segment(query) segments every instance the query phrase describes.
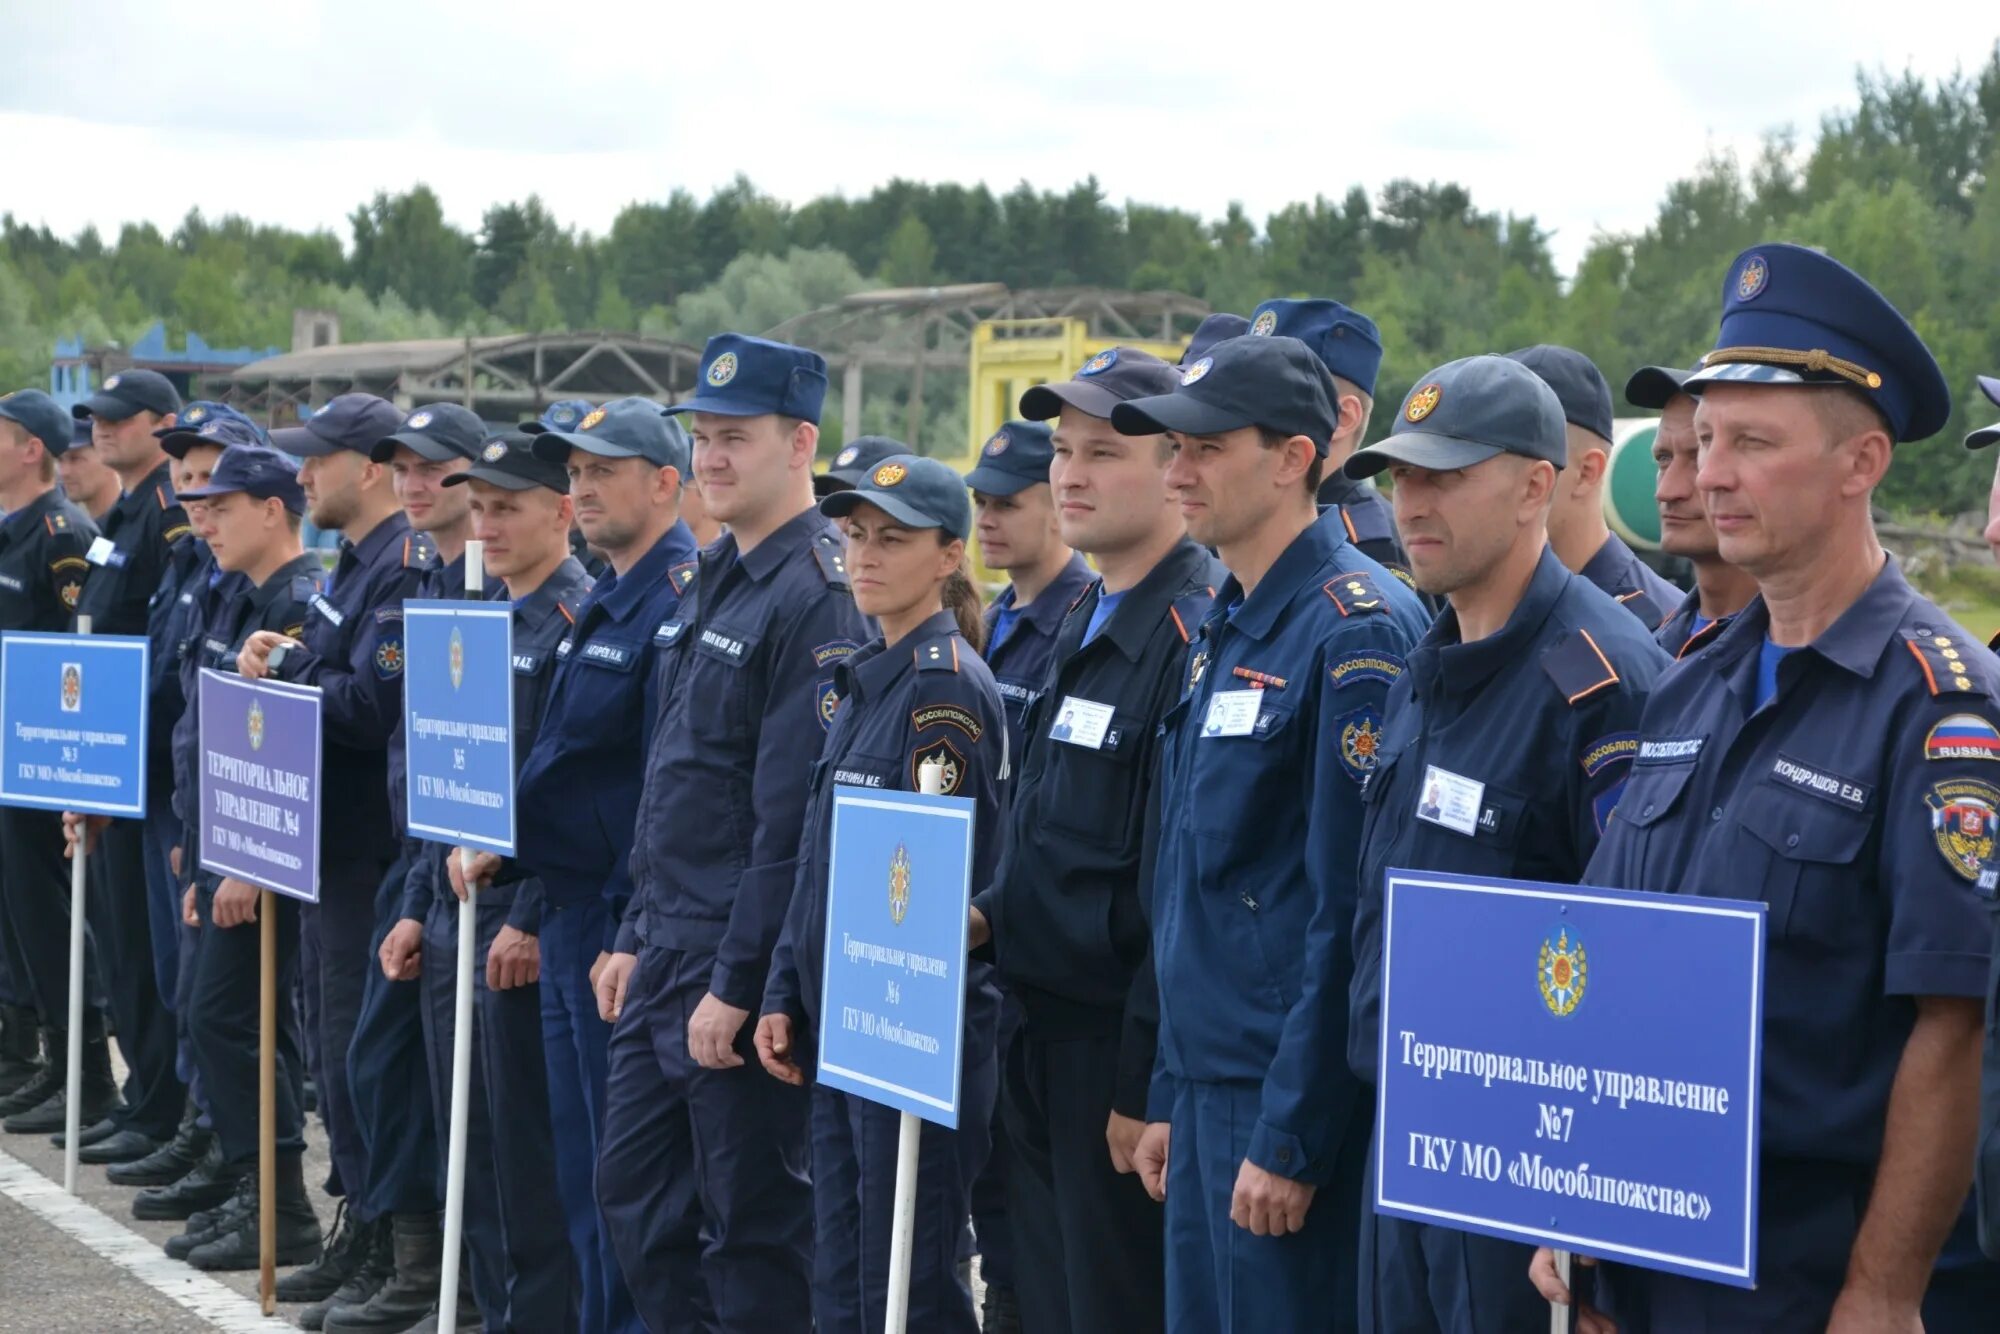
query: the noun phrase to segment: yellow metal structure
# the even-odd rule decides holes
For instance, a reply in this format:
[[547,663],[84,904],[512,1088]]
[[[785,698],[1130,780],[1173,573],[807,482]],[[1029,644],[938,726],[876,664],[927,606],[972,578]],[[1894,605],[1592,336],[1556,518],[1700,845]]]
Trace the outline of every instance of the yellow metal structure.
[[[1091,335],[1087,321],[1072,317],[982,320],[971,334],[969,357],[968,433],[964,452],[958,458],[945,460],[962,471],[969,468],[986,441],[1006,421],[1017,416],[1020,396],[1033,385],[1070,378],[1089,356],[1111,343]],[[1121,340],[1118,345],[1136,348],[1176,363],[1186,347],[1185,341]]]

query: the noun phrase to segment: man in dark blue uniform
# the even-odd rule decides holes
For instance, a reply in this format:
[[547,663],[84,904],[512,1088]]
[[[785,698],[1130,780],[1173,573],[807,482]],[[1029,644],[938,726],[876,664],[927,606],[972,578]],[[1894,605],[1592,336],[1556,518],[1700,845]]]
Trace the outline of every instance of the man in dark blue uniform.
[[[516,899],[510,925],[536,939],[547,1096],[553,1127],[557,1179],[580,1283],[582,1329],[632,1334],[642,1328],[597,1204],[593,1182],[606,1115],[609,1027],[598,1011],[592,978],[612,947],[633,887],[627,859],[639,803],[648,736],[659,705],[652,647],[672,620],[696,569],[696,543],[678,513],[691,463],[686,432],[650,401],[630,397],[585,414],[570,430],[544,432],[535,445],[543,463],[563,470],[576,521],[592,547],[607,554],[611,565],[575,613],[574,629],[524,670],[551,674],[544,719],[520,766],[520,862],[541,886],[539,906]],[[497,861],[482,859],[476,868],[504,878]]]
[[1300,340],[1251,336],[1225,342],[1187,368],[1175,393],[1115,405],[1111,421],[1127,434],[1173,433],[1174,456],[1166,475],[1195,541],[1212,545],[1230,574],[1194,641],[1182,697],[1163,722],[1158,858],[1152,890],[1153,952],[1160,999],[1159,1072],[1136,1157],[1150,1190],[1166,1198],[1167,1328],[1206,1333],[1346,1325],[1351,1317],[1368,1115],[1344,1060],[1361,784],[1372,764],[1386,681],[1342,685],[1336,670],[1355,654],[1405,656],[1429,621],[1414,592],[1320,521],[1316,503],[1324,457],[1338,421],[1323,365]]
[[1558,492],[1547,523],[1550,544],[1563,564],[1621,602],[1653,632],[1682,601],[1682,591],[1647,567],[1623,540],[1610,531],[1603,509],[1614,422],[1610,388],[1591,359],[1569,348],[1544,344],[1509,352],[1508,357],[1529,368],[1555,392],[1568,423],[1567,465],[1560,474]]
[[[1659,1330],[1914,1330],[1936,1257],[1967,1196],[1975,1153],[1979,1050],[1994,880],[1995,812],[2000,810],[2000,662],[1907,582],[1874,533],[1870,502],[1898,444],[1934,435],[1950,417],[1949,391],[1931,354],[1901,315],[1861,277],[1820,252],[1773,242],[1743,252],[1726,272],[1718,346],[1686,385],[1699,399],[1700,485],[1724,558],[1755,576],[1761,593],[1713,642],[1660,679],[1644,712],[1631,780],[1584,879],[1605,886],[1722,897],[1756,894],[1768,904],[1758,1211],[1758,1286],[1748,1290],[1613,1265],[1611,1305],[1632,1324]],[[1567,1299],[1547,1252],[1538,1253],[1533,1276],[1547,1297]]]
[[[1418,588],[1448,601],[1445,611],[1405,662],[1383,654],[1334,666],[1344,683],[1384,677],[1392,681],[1367,788],[1347,1046],[1350,1068],[1366,1086],[1377,1081],[1384,875],[1392,867],[1572,883],[1579,881],[1627,778],[1646,692],[1670,659],[1618,603],[1560,563],[1547,542],[1546,521],[1567,454],[1561,404],[1548,386],[1514,360],[1486,355],[1457,361],[1420,377],[1385,440],[1348,461],[1350,473],[1391,472],[1397,524],[1409,547]],[[1532,1251],[1520,1244],[1378,1215],[1364,1201],[1360,1323],[1370,1334],[1507,1334],[1546,1319],[1546,1306],[1521,1278]]]
[[1625,397],[1632,406],[1660,413],[1652,450],[1658,473],[1655,496],[1661,525],[1660,550],[1667,554],[1688,560],[1692,567],[1695,586],[1655,631],[1655,642],[1676,658],[1706,632],[1737,614],[1757,594],[1754,578],[1719,557],[1715,532],[1708,518],[1697,483],[1698,453],[1694,427],[1695,398],[1681,389],[1691,372],[1677,367],[1647,366],[1635,371],[1625,386]]
[[613,1023],[604,1143],[597,1176],[600,1204],[640,1313],[655,1334],[696,1329],[774,1333],[808,1328],[812,1209],[806,1174],[806,1091],[768,1078],[755,1061],[751,1023],[794,881],[808,783],[833,707],[832,667],[871,636],[848,593],[840,536],[813,506],[811,469],[826,384],[824,359],[804,349],[728,333],[708,340],[696,393],[669,411],[691,413],[695,469],[710,511],[729,531],[707,552],[676,616],[659,630],[658,696],[631,859],[635,891],[614,951],[596,983],[603,1015]]
[[404,414],[372,394],[352,393],[331,400],[303,426],[281,428],[271,436],[276,447],[303,460],[299,475],[314,526],[342,531],[340,554],[326,590],[313,598],[300,643],[265,629],[251,636],[237,657],[242,675],[316,686],[323,691],[323,787],[343,794],[341,836],[323,844],[320,901],[302,911],[301,960],[308,1023],[318,1030],[316,1079],[331,1161],[329,1193],[343,1197],[361,1191],[368,1180],[365,1140],[350,1089],[347,1058],[370,968],[375,895],[399,850],[389,804],[388,743],[401,713],[403,650],[401,602],[413,592],[432,551],[429,541],[412,532],[395,496],[389,467],[371,461],[374,446],[403,427]]
[[1057,628],[1045,693],[1029,710],[1008,819],[1009,837],[992,888],[976,895],[971,932],[975,946],[990,933],[1001,977],[1024,1011],[1024,1028],[1003,1060],[1001,1119],[1010,1154],[1008,1205],[1016,1246],[1021,1328],[1053,1334],[1159,1330],[1163,1320],[1162,1215],[1135,1175],[1131,1156],[1144,1127],[1158,1029],[1141,872],[1148,853],[1146,817],[1158,755],[1157,724],[1181,694],[1188,644],[1226,573],[1187,533],[1165,479],[1170,447],[1164,436],[1123,436],[1108,419],[1118,403],[1174,391],[1177,370],[1135,348],[1112,348],[1091,357],[1070,381],[1027,390],[1019,407],[1026,418],[1056,418],[1050,479],[1063,541],[1094,558],[1100,572]]
[[95,448],[91,421],[87,418],[75,418],[71,442],[57,457],[57,477],[64,494],[95,520],[101,518],[119,499],[120,487],[117,475],[104,463]]

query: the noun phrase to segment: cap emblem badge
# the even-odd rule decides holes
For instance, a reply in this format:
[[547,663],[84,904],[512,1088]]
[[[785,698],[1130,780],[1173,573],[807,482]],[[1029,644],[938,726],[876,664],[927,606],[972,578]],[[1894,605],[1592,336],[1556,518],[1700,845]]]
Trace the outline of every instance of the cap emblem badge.
[[508,447],[505,441],[497,439],[488,443],[482,451],[481,456],[482,461],[490,463],[499,461],[508,453]]
[[105,379],[103,387],[106,390],[115,390],[118,386],[120,382],[120,376],[115,374]]
[[583,418],[579,425],[579,430],[588,430],[599,424],[604,418],[606,414],[602,407],[594,409]]
[[1181,377],[1182,386],[1192,385],[1206,376],[1212,366],[1212,358],[1205,356],[1186,368]]
[[997,456],[1005,452],[1011,442],[1005,430],[995,434],[986,445],[985,452],[988,456]]
[[711,363],[705,377],[707,383],[712,387],[722,387],[731,382],[738,372],[738,358],[734,352],[724,352]]
[[1767,262],[1761,254],[1753,254],[1745,262],[1738,276],[1735,293],[1740,301],[1748,301],[1757,297],[1767,288],[1769,280],[1769,270]]
[[431,424],[433,417],[429,411],[421,411],[412,415],[406,422],[406,427],[411,430],[421,430]]
[[1118,358],[1117,349],[1104,349],[1088,360],[1078,372],[1078,377],[1091,377],[1100,374],[1115,364]]
[[1250,333],[1257,336],[1268,336],[1274,333],[1277,320],[1275,311],[1265,310],[1256,316],[1250,328]]
[[886,463],[879,467],[872,476],[873,485],[880,487],[891,487],[899,483],[907,474],[906,467],[896,463]]
[[834,467],[846,467],[852,464],[858,455],[858,447],[851,446],[842,450],[836,457],[834,461]]
[[1405,412],[1406,419],[1412,423],[1420,422],[1429,416],[1436,408],[1441,398],[1441,385],[1434,382],[1422,387],[1413,393],[1407,405]]

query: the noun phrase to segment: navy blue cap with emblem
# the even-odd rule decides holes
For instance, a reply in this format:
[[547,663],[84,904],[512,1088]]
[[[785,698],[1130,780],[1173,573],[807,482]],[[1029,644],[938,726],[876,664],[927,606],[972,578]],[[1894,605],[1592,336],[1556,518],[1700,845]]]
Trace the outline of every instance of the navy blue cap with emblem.
[[1023,392],[1018,406],[1022,418],[1038,422],[1058,417],[1066,405],[1093,417],[1108,420],[1117,404],[1139,398],[1172,393],[1180,381],[1180,369],[1142,350],[1128,347],[1105,348],[1088,358],[1069,381],[1036,385]]
[[445,486],[460,485],[472,480],[487,482],[511,491],[523,491],[541,487],[566,495],[569,489],[567,472],[563,462],[542,457],[535,447],[537,436],[521,429],[490,437],[478,449],[472,469],[446,476],[441,484]]
[[207,445],[225,449],[235,444],[271,448],[271,441],[261,426],[238,410],[220,402],[199,400],[187,404],[178,415],[175,425],[153,432],[165,453],[178,460],[185,459],[189,449],[197,445]]
[[[1978,449],[2000,441],[2000,424],[1972,431],[1963,442],[1967,449]],[[2000,407],[2000,378],[1980,376],[1976,378],[1980,391],[1994,404]]]
[[1326,456],[1337,420],[1326,372],[1316,355],[1300,340],[1282,336],[1244,336],[1221,343],[1182,371],[1180,385],[1171,393],[1121,403],[1112,411],[1111,424],[1122,434],[1141,435],[1172,431],[1186,435],[1213,436],[1252,426],[1311,440],[1320,456]]
[[275,449],[258,445],[231,445],[218,459],[207,484],[178,493],[181,499],[206,499],[229,494],[243,493],[258,499],[278,498],[291,513],[302,514],[305,508],[305,498],[294,461]]
[[555,402],[544,408],[534,420],[520,423],[517,429],[528,434],[536,434],[552,430],[565,431],[575,429],[584,416],[588,415],[597,405],[586,399],[564,399]]
[[828,386],[826,361],[816,351],[746,335],[726,333],[713,336],[706,342],[694,395],[665,409],[669,413],[699,412],[725,416],[747,417],[777,414],[818,424]]
[[1379,331],[1371,319],[1339,302],[1323,298],[1301,299],[1273,298],[1262,303],[1253,311],[1248,332],[1258,336],[1286,336],[1298,338],[1316,353],[1329,372],[1349,382],[1372,398],[1383,354]]
[[1715,349],[1704,356],[1702,368],[1686,380],[1686,391],[1699,397],[1709,383],[1847,386],[1862,395],[1883,417],[1895,442],[1922,440],[1941,430],[1951,415],[1950,389],[1935,359],[1909,322],[1865,279],[1830,256],[1802,246],[1773,242],[1750,247],[1733,261],[1723,281],[1723,309]]
[[1047,484],[1053,455],[1052,430],[1046,423],[1011,419],[1004,423],[982,447],[978,463],[965,477],[964,484],[976,492],[994,496],[1013,496],[1036,484]]
[[819,497],[857,485],[860,479],[888,458],[913,452],[904,442],[886,436],[864,435],[849,441],[835,456],[826,472],[815,476],[814,482],[815,496]]
[[545,430],[534,437],[534,451],[539,458],[559,464],[566,463],[574,449],[606,458],[641,458],[657,467],[674,467],[684,479],[690,470],[691,445],[685,429],[677,421],[662,414],[658,405],[647,398],[627,397],[609,402],[586,413],[574,431]]
[[384,437],[370,450],[373,462],[385,463],[393,459],[398,447],[406,447],[427,461],[440,462],[473,457],[489,433],[482,419],[467,407],[451,403],[437,403],[421,406],[410,413],[395,432]]
[[1399,462],[1431,471],[1453,471],[1481,463],[1504,452],[1564,467],[1568,458],[1565,419],[1560,399],[1543,379],[1515,359],[1489,354],[1457,360],[1422,376],[1403,403],[1386,438],[1349,456],[1342,469],[1351,478],[1369,477]]
[[1197,327],[1178,364],[1183,369],[1209,354],[1217,344],[1250,333],[1250,320],[1243,316],[1226,312],[1216,312],[1205,317]]
[[846,516],[863,504],[874,505],[899,523],[916,528],[937,528],[962,541],[970,536],[972,522],[971,504],[963,479],[952,469],[938,460],[907,454],[887,459],[863,477],[855,488],[830,495],[819,501],[820,511],[833,519]]
[[1624,395],[1627,403],[1636,408],[1654,411],[1662,410],[1675,398],[1684,394],[1683,384],[1693,374],[1691,370],[1668,366],[1654,365],[1640,367],[1631,374],[1624,387]]
[[71,438],[74,418],[47,393],[37,389],[24,389],[0,396],[0,417],[14,421],[43,444],[45,451],[52,457],[66,449]]
[[1593,361],[1582,353],[1561,345],[1541,344],[1506,353],[1507,358],[1528,367],[1555,392],[1567,421],[1598,436],[1609,445],[1614,431],[1614,410],[1610,388],[1605,378]]
[[143,368],[133,368],[108,376],[97,391],[71,409],[75,417],[100,417],[110,421],[125,420],[144,410],[163,415],[179,412],[182,404],[181,394],[163,373]]
[[379,441],[403,428],[404,413],[393,404],[372,394],[357,392],[334,396],[301,425],[279,428],[270,432],[272,446],[296,457],[326,457],[344,448],[370,458]]

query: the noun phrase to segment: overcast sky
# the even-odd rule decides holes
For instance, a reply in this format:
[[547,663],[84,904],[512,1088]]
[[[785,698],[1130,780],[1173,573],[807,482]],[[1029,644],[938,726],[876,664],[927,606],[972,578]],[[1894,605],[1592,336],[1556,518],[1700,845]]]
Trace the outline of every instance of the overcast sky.
[[1203,4],[828,4],[821,0],[570,0],[303,0],[29,3],[1,3],[0,208],[63,232],[145,218],[169,228],[192,207],[347,235],[346,213],[374,192],[430,182],[455,222],[472,229],[489,203],[539,192],[562,220],[601,233],[623,204],[685,187],[702,196],[742,171],[764,190],[796,203],[825,192],[861,193],[892,177],[1060,189],[1094,172],[1108,195],[1217,213],[1240,199],[1257,219],[1286,201],[1409,177],[1463,182],[1481,207],[1537,215],[1567,270],[1595,231],[1643,228],[1668,182],[1718,148],[1752,152],[1763,133],[1791,124],[1808,142],[1823,111],[1852,104],[1857,65],[1938,75],[1982,65],[2000,27],[1984,0],[1755,6],[1699,0]]

